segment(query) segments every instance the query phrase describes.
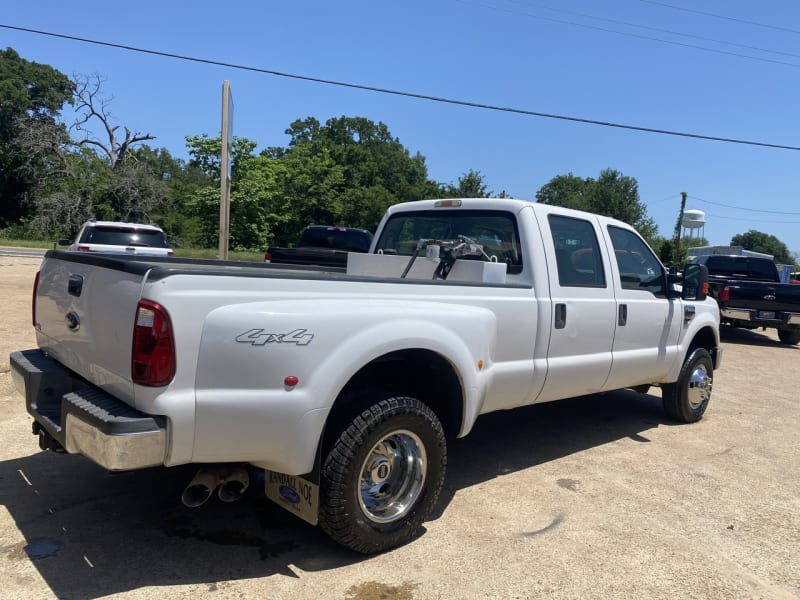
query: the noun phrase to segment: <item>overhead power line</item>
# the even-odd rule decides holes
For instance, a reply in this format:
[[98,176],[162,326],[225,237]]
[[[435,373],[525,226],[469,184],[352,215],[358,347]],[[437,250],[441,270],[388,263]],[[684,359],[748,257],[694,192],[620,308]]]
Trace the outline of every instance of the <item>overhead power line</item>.
[[[467,0],[457,0],[459,3],[487,8],[492,10],[525,16],[535,19],[558,23],[591,30],[651,41],[723,55],[769,63],[796,68],[800,68],[800,64],[724,50],[682,42],[655,37],[603,27],[532,14],[526,12],[498,7],[493,5]],[[671,35],[681,35],[687,37],[697,37],[670,31],[660,30]],[[716,40],[709,40],[716,43],[728,44],[732,43]],[[773,52],[773,51],[757,48],[750,48],[763,52]],[[644,27],[627,23],[622,23],[628,26]],[[582,15],[591,18],[597,18],[587,15]],[[787,54],[778,52],[776,54]]]
[[778,211],[769,210],[758,208],[758,209],[736,206],[723,203],[706,200],[695,196],[687,196],[691,199],[714,205],[733,209],[752,212],[785,215],[800,216],[800,212]]
[[[599,16],[581,12],[557,8],[547,5],[536,5],[542,9],[553,12],[578,16],[584,18],[660,33],[698,40],[770,54],[786,56],[794,58],[800,58],[800,54],[764,48],[741,43],[681,32],[674,30],[666,29]],[[716,49],[697,46],[690,47],[706,51],[716,52]],[[733,55],[760,61],[759,57],[745,55],[734,54]],[[658,38],[644,38],[659,42],[666,42]],[[793,66],[800,66],[792,63],[778,63]],[[613,30],[603,30],[612,33],[621,33]],[[521,13],[536,18],[536,16],[525,13]],[[456,0],[462,2],[466,0]]]
[[608,127],[627,130],[711,141],[798,151],[800,147],[780,144],[709,135],[633,125],[607,121],[569,116],[448,98],[418,93],[327,79],[208,59],[148,49],[122,44],[39,30],[0,23],[1,28],[102,46],[115,48],[152,55],[258,73],[328,85],[424,100],[481,109]]
[[659,203],[678,198],[681,196],[679,194],[672,194],[670,195],[662,198],[658,200],[652,201],[648,201],[647,204],[650,205],[661,204]]
[[650,4],[657,5],[673,9],[715,18],[725,20],[786,32],[800,34],[800,30],[793,29],[775,25],[737,18],[699,10],[678,6],[655,0],[639,0],[642,2]]
[[[786,221],[782,220],[778,221],[767,219],[748,219],[747,223],[761,223],[767,225],[796,225],[800,224],[800,221]],[[735,221],[742,222],[742,217],[732,217],[729,215],[721,215],[709,213],[706,213],[706,217],[710,217],[714,219],[724,219],[727,221]]]

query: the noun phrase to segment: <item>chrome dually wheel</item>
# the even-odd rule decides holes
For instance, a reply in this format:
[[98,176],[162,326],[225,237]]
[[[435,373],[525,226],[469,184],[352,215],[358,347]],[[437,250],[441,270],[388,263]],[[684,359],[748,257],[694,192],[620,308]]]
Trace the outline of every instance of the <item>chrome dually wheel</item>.
[[676,420],[688,423],[700,420],[705,412],[711,397],[713,386],[713,372],[714,366],[711,356],[705,348],[694,348],[688,354],[681,369],[678,379],[675,383],[662,385],[662,396],[663,408],[668,415]]
[[442,487],[446,465],[446,443],[443,429],[437,416],[426,404],[412,397],[376,393],[374,398],[368,398],[367,408],[347,421],[325,451],[320,478],[320,505],[319,522],[324,531],[337,542],[355,551],[370,554],[396,547],[412,539],[435,506]]
[[424,486],[427,468],[427,457],[424,444],[418,436],[409,430],[400,430],[387,434],[372,448],[363,464],[361,472],[359,502],[364,514],[372,521],[379,523],[389,523],[403,517],[414,505]]

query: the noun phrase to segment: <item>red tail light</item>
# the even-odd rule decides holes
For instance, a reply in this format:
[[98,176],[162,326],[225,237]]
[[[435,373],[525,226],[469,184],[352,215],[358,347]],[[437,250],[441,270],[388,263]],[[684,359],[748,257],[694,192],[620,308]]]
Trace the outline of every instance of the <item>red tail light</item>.
[[37,271],[34,280],[32,296],[31,310],[32,314],[32,322],[34,329],[37,325],[36,312],[36,300],[37,294],[40,275],[40,271]]
[[264,259],[265,262],[270,263],[271,261],[271,253],[269,252],[265,252]]
[[90,246],[86,245],[78,245],[76,249],[76,251],[86,251],[86,252],[90,251]]
[[722,302],[727,302],[730,298],[730,289],[728,286],[724,286],[721,290],[719,296],[719,301]]
[[170,318],[163,306],[148,300],[141,300],[138,304],[134,329],[132,353],[132,379],[134,383],[151,387],[165,386],[174,378],[176,367],[174,337]]

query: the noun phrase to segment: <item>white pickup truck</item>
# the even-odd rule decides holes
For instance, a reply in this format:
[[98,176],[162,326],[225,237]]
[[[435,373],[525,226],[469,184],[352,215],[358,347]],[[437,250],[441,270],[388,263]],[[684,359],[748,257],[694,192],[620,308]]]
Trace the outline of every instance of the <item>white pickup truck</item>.
[[448,436],[467,436],[480,414],[615,389],[660,387],[666,414],[682,422],[700,420],[710,399],[714,369],[720,366],[719,311],[714,299],[707,298],[706,269],[690,264],[681,275],[668,272],[634,229],[617,220],[547,205],[508,199],[421,200],[391,207],[379,225],[369,254],[351,253],[346,269],[321,270],[295,266],[48,252],[37,275],[32,309],[38,349],[11,353],[12,371],[43,449],[82,454],[111,471],[197,463],[200,470],[182,496],[185,504],[196,507],[217,491],[220,500],[235,500],[247,487],[253,469],[264,469],[267,496],[311,523],[318,523],[334,540],[360,553],[378,552],[409,541],[433,509],[444,480]]

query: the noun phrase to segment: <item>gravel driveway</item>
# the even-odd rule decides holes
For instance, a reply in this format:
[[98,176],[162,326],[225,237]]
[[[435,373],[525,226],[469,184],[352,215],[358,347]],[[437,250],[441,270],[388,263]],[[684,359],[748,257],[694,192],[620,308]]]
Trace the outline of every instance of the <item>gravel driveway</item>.
[[41,452],[30,430],[31,421],[10,380],[8,352],[36,346],[30,320],[31,285],[39,258],[0,256],[0,288],[3,300],[0,343],[0,595],[4,598],[228,598],[378,600],[558,598],[765,598],[800,598],[800,478],[798,365],[800,349],[779,344],[774,333],[723,329],[724,359],[705,418],[694,425],[675,424],[662,414],[658,389],[647,395],[621,391],[482,416],[472,434],[451,444],[448,473],[438,511],[417,539],[403,547],[376,557],[357,556],[333,544],[321,532],[266,502],[255,484],[244,499],[231,505],[215,501],[196,509],[185,508],[178,499],[194,468],[157,469],[111,475],[81,457]]

